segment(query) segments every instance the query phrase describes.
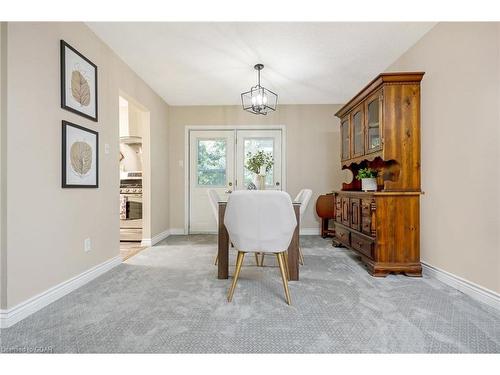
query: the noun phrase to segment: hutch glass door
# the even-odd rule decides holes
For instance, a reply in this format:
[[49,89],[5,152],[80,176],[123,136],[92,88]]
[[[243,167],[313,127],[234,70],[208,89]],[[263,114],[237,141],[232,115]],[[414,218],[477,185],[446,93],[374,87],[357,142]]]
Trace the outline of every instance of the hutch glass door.
[[366,152],[369,153],[380,150],[381,148],[380,123],[381,125],[381,98],[379,93],[370,100],[367,103],[366,109],[367,113],[366,146]]
[[349,128],[349,124],[348,117],[341,122],[341,160],[345,160],[349,159],[350,155],[350,143]]
[[363,156],[364,152],[364,139],[363,116],[363,110],[364,109],[360,108],[354,111],[352,118],[352,122],[353,130],[352,128],[353,144],[353,157]]

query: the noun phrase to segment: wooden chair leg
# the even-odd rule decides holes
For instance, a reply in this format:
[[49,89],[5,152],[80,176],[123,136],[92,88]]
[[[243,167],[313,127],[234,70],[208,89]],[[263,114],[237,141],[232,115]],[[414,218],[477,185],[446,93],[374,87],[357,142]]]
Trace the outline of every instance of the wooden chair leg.
[[259,255],[258,257],[259,253],[255,252],[257,253],[253,253],[255,254],[256,265],[259,266]]
[[303,253],[301,248],[299,246],[299,263],[302,265],[304,265],[304,258]]
[[264,259],[265,253],[262,253],[261,258],[260,264],[262,268],[264,265]]
[[218,254],[218,252],[215,259],[214,265],[217,265],[218,263],[218,256],[219,258]]
[[284,253],[277,253],[276,255],[280,269],[281,274],[285,293],[286,301],[289,306],[291,304],[291,300],[288,285],[288,277],[287,277],[284,263],[285,263],[284,257]]
[[231,302],[237,282],[240,273],[244,258],[245,253],[241,251],[238,251],[235,273],[235,275],[234,273],[232,284],[229,290],[227,298],[228,302]]

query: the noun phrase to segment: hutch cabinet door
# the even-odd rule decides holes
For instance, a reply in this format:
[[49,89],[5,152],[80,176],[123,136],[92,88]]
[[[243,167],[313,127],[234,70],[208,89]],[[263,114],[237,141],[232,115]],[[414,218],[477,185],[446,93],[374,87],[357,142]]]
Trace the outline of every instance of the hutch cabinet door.
[[371,203],[371,199],[362,199],[361,208],[361,231],[365,234],[371,236],[372,234],[372,222]]
[[361,229],[361,208],[360,199],[358,198],[351,198],[350,201],[350,210],[351,214],[350,221],[350,227],[356,230],[360,231]]
[[341,161],[348,160],[350,157],[350,133],[349,120],[349,116],[346,116],[341,122]]
[[361,105],[353,110],[351,120],[351,136],[352,144],[351,143],[352,150],[352,158],[356,157],[363,156],[365,152],[365,147],[364,143],[365,139],[364,130],[364,109],[363,105]]
[[340,224],[342,221],[342,205],[341,198],[337,195],[335,198],[335,221],[339,222]]
[[350,225],[349,204],[349,198],[345,197],[343,197],[341,198],[342,206],[342,224],[348,226]]
[[378,151],[382,149],[382,141],[381,137],[382,133],[382,117],[383,119],[382,102],[383,98],[381,89],[380,90],[368,98],[365,102],[366,121],[365,128],[365,136],[366,154]]

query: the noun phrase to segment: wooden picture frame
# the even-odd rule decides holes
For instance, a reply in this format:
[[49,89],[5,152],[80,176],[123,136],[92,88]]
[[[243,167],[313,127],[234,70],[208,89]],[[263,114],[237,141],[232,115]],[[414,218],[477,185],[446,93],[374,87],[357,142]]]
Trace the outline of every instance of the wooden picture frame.
[[96,65],[63,40],[60,40],[61,86],[61,108],[65,109],[96,122],[98,121],[98,69]]
[[62,120],[62,188],[98,188],[99,170],[99,133],[93,130]]

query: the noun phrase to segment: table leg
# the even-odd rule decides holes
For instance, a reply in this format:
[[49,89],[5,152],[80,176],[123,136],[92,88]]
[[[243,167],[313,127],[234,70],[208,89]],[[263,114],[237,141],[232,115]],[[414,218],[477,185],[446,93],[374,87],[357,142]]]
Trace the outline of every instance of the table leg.
[[226,228],[224,224],[224,217],[226,205],[225,203],[219,203],[219,208],[218,212],[219,214],[218,241],[218,279],[228,279],[229,257],[229,236]]
[[296,227],[292,237],[292,240],[288,249],[289,277],[290,280],[297,281],[299,280],[299,239],[300,217],[300,205],[294,205],[294,209],[297,221],[297,227]]

